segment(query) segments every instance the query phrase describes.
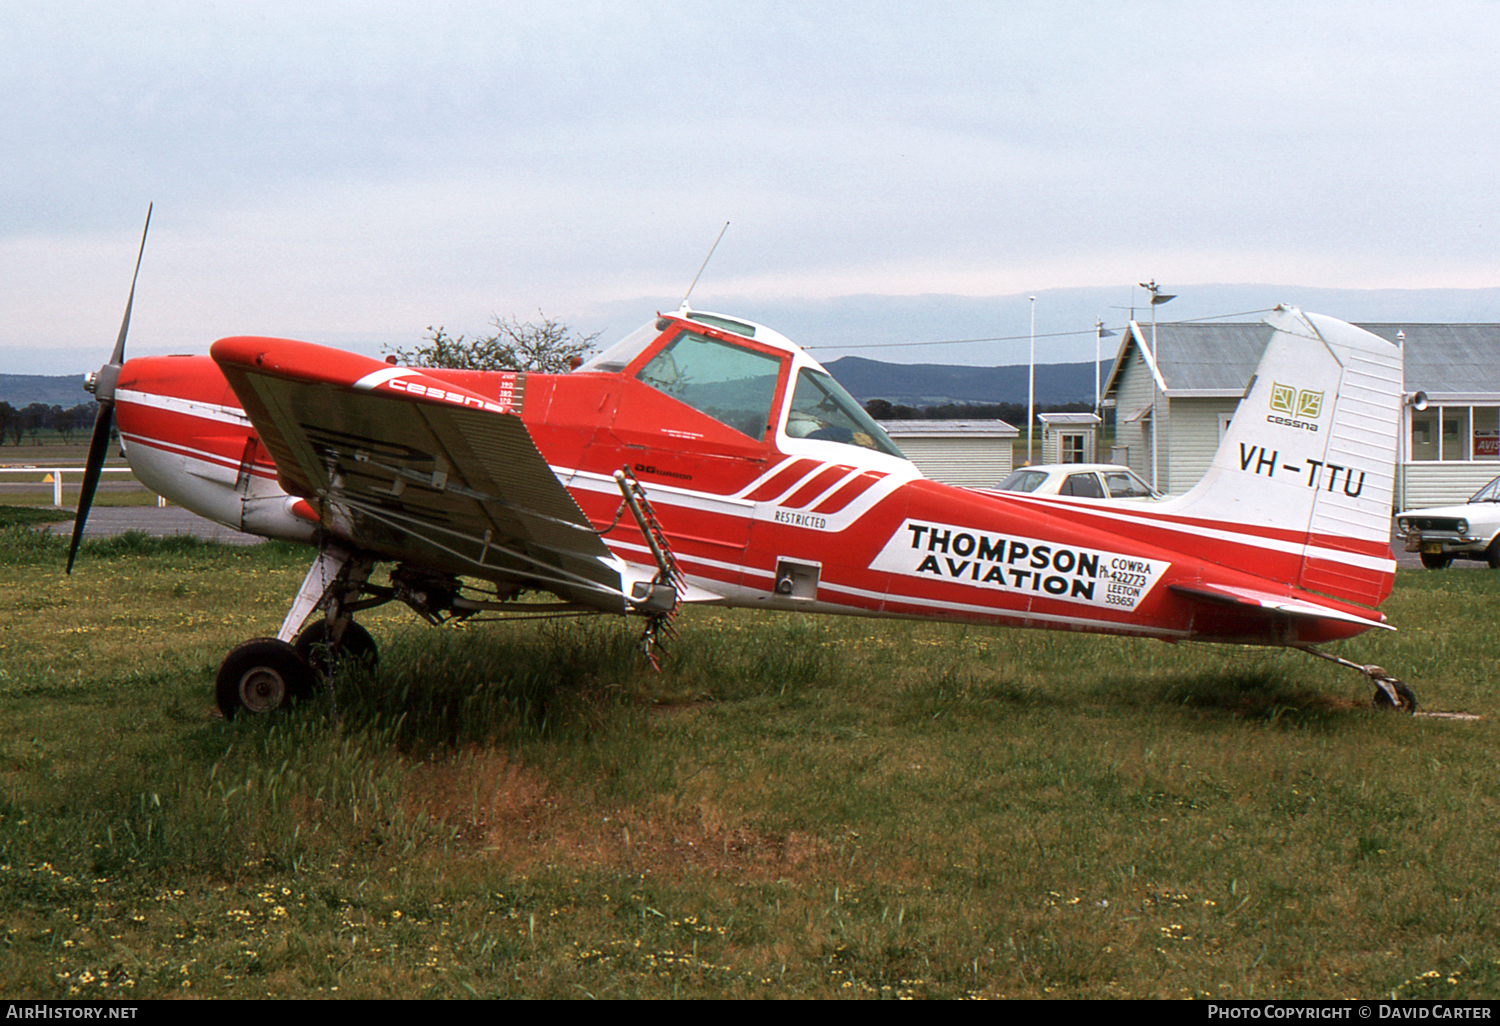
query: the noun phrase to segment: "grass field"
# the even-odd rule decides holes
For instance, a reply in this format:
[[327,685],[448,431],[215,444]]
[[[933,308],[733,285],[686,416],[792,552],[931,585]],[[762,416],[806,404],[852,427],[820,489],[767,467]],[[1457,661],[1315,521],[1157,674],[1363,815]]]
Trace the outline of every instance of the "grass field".
[[223,653],[245,638],[275,633],[310,554],[272,544],[243,549],[134,537],[87,545],[71,578],[61,572],[65,543],[14,526],[0,532],[0,991],[11,997],[704,997],[1493,997],[1500,992],[1500,918],[1494,640],[1500,574],[1403,572],[1385,609],[1402,630],[1346,644],[1342,654],[1387,666],[1413,684],[1425,708],[1482,714],[1469,723],[1376,712],[1358,675],[1298,654],[919,624],[688,610],[661,675],[634,655],[637,625],[608,619],[430,629],[387,609],[364,619],[384,648],[375,678],[338,681],[336,719],[325,697],[283,716],[227,723],[214,710],[210,685]]

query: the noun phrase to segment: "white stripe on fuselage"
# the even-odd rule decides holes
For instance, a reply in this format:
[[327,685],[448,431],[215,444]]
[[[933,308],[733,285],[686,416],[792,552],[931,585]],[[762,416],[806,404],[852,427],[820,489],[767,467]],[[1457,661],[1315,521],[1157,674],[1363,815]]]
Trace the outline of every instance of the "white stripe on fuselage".
[[[1191,525],[1116,505],[1064,502],[1017,493],[998,493],[980,488],[973,491],[1001,496],[1024,505],[1039,508],[1086,508],[1089,514],[1124,525],[1132,525],[1164,531],[1198,544],[1175,546],[1182,552],[1197,550],[1203,541],[1220,541],[1295,556],[1308,556],[1375,572],[1391,572],[1395,560],[1253,533],[1250,527]],[[753,518],[757,506],[776,507],[776,499],[755,503],[742,499],[784,466],[768,471],[734,496],[716,496],[676,486],[651,482],[648,487],[653,500],[663,505]],[[847,528],[911,478],[889,474],[869,487],[839,513],[825,517],[829,533]],[[591,472],[553,467],[554,472],[566,486],[603,494],[619,492],[612,477]],[[776,498],[783,498],[831,465],[819,461]],[[816,501],[805,505],[810,509],[816,507]]]
[[1293,555],[1307,555],[1372,571],[1389,572],[1395,568],[1395,560],[1321,546],[1315,543],[1305,543],[1234,530],[1234,524],[1221,528],[1195,524],[1185,524],[1169,519],[1139,513],[1122,505],[1107,505],[1088,502],[1068,502],[1016,493],[996,493],[990,490],[978,490],[991,494],[1002,494],[1009,498],[1041,508],[1086,508],[1089,514],[1113,521],[1166,531],[1193,539],[1223,541]]
[[[645,482],[651,502],[665,506],[743,517],[753,522],[757,508],[776,509],[778,500],[792,493],[796,485],[781,492],[777,497],[756,503],[741,496],[752,494],[757,484],[769,477],[768,473],[733,496],[712,494],[653,481]],[[903,484],[920,476],[915,472],[909,477],[888,472],[837,513],[819,515],[826,523],[826,532],[842,531],[857,521]],[[619,487],[612,476],[586,471],[553,466],[552,470],[565,487],[600,494],[619,494]],[[819,462],[798,478],[798,486],[834,464]],[[805,504],[806,511],[815,508],[816,501]],[[843,484],[850,478],[847,474],[839,483]]]
[[214,422],[230,424],[251,429],[251,421],[240,408],[148,392],[121,389],[116,392],[116,401],[197,417]]
[[[201,469],[190,465],[185,466],[186,472],[212,480],[219,480],[222,476],[211,471],[230,470],[230,481],[237,477],[241,465],[240,460],[184,445],[173,441],[122,431],[121,436],[127,445],[136,445],[146,448],[183,457],[188,464],[196,463],[201,465]],[[251,476],[271,480],[276,476],[273,470],[252,464],[248,469]]]
[[[700,557],[678,556],[680,562],[708,567],[763,580],[766,586],[759,588],[731,584],[716,578],[688,576],[688,580],[696,586],[728,600],[777,608],[895,618],[938,619],[930,611],[966,614],[1013,622],[1061,625],[1133,635],[1167,638],[1188,638],[1189,631],[1144,626],[1136,622],[1054,614],[931,598],[919,598],[859,588],[823,580],[818,583],[818,591],[879,603],[876,609],[827,601],[783,600],[770,593],[769,586],[774,581],[774,574],[748,566]],[[647,547],[626,542],[612,542],[610,548],[638,555],[641,566],[652,567],[652,555]]]

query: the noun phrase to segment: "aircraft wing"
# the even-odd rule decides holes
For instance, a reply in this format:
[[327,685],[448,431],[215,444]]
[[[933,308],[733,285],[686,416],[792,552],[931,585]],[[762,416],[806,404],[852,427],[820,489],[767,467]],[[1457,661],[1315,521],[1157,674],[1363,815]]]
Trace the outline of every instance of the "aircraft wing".
[[625,612],[621,561],[611,553],[541,455],[515,408],[525,375],[507,376],[508,391],[487,397],[429,377],[416,368],[395,367],[359,355],[288,340],[240,337],[221,340],[211,350],[275,463],[282,488],[308,501],[326,528],[360,548],[427,569],[543,588],[565,599],[616,612]]

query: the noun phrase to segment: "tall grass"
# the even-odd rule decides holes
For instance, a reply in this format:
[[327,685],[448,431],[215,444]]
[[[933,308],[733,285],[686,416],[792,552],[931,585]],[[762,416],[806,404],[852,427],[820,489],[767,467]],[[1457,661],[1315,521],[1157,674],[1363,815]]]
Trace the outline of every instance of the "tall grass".
[[219,658],[243,638],[274,633],[309,558],[295,547],[228,548],[139,539],[86,548],[72,578],[60,574],[64,541],[0,532],[0,983],[12,996],[958,996],[1489,997],[1500,973],[1493,704],[1491,631],[1500,574],[1403,572],[1386,610],[1401,629],[1345,644],[1344,655],[1385,665],[1415,686],[1424,707],[1483,714],[1463,723],[1376,712],[1358,676],[1296,653],[705,609],[686,610],[660,675],[637,655],[638,625],[609,618],[430,630],[389,609],[363,619],[383,645],[380,666],[283,715],[225,722],[212,710],[211,683]]

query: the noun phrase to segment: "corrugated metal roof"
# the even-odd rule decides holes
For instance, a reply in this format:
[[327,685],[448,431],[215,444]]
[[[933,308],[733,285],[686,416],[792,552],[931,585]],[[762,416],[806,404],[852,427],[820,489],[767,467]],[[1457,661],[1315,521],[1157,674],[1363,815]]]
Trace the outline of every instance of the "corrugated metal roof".
[[[1163,378],[1171,390],[1243,390],[1254,371],[1274,331],[1268,324],[1190,324],[1157,326],[1157,361]],[[1150,327],[1142,325],[1144,341],[1150,343]]]
[[1409,390],[1421,390],[1431,393],[1500,393],[1500,324],[1363,324],[1359,326],[1389,341],[1396,341],[1397,332],[1405,332],[1405,387]]
[[[1404,331],[1405,389],[1435,393],[1488,393],[1500,395],[1500,324],[1396,324],[1368,323],[1357,325],[1393,343]],[[1164,382],[1175,395],[1242,390],[1253,373],[1273,330],[1264,323],[1167,323],[1156,324],[1157,359]],[[1109,390],[1114,388],[1127,351],[1139,344],[1150,345],[1151,325],[1136,323],[1136,334],[1127,333],[1109,380]]]
[[905,437],[983,437],[1014,438],[1018,436],[1018,429],[1003,420],[890,420],[877,422],[895,441]]

